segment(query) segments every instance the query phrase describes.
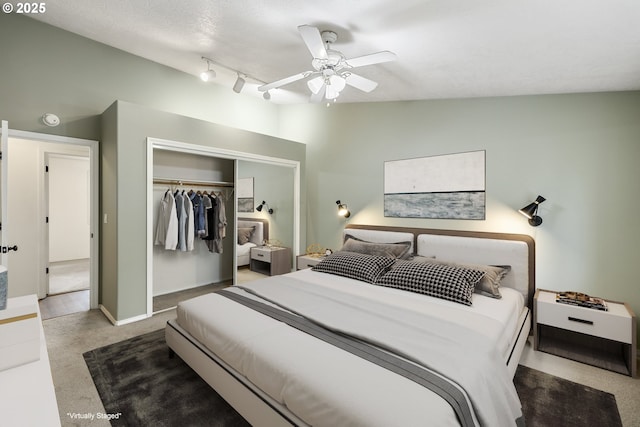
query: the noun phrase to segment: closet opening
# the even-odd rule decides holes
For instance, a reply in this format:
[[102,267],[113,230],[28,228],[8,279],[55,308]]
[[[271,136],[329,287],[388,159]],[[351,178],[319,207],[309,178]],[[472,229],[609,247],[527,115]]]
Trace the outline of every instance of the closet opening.
[[[178,142],[147,138],[147,315],[171,309],[180,301],[239,283],[237,264],[238,180],[241,161],[248,161],[287,169],[291,188],[288,206],[282,205],[282,216],[289,229],[287,240],[291,248],[291,266],[299,248],[299,162]],[[174,250],[174,242],[158,238],[163,206],[176,206],[176,195],[183,200],[178,202],[177,207],[185,203],[184,195],[189,195],[193,195],[199,192],[201,196],[213,194],[224,207],[225,220],[224,238],[217,242],[208,242],[200,238],[196,231],[191,247],[187,244],[181,248],[180,235]],[[291,214],[285,215],[285,210],[289,210]]]

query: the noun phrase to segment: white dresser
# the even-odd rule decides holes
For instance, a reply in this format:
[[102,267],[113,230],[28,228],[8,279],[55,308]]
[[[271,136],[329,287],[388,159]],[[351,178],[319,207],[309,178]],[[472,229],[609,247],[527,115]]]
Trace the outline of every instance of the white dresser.
[[8,299],[8,307],[23,304],[28,304],[35,307],[40,338],[39,344],[40,356],[38,360],[0,371],[0,425],[23,427],[37,426],[42,427],[56,427],[61,425],[55,392],[52,377],[42,322],[36,295],[28,296]]

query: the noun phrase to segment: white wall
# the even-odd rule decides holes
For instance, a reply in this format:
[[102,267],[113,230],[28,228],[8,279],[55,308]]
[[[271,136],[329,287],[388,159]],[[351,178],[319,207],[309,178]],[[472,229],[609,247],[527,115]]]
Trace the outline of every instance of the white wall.
[[54,262],[90,258],[90,191],[89,157],[65,156],[51,153],[48,157],[49,174],[48,174],[49,186],[49,262]]

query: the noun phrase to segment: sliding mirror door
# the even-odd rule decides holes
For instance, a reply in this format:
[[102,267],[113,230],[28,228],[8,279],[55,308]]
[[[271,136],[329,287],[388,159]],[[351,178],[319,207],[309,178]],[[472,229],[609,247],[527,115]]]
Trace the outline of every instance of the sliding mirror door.
[[[237,222],[238,226],[237,235],[239,240],[237,249],[238,267],[238,283],[245,282],[258,279],[270,274],[279,274],[295,269],[295,200],[295,168],[256,161],[238,160],[237,165],[237,175],[238,183],[243,183],[244,187],[238,186],[238,205]],[[262,242],[254,238],[246,248],[241,246],[247,243],[240,240],[248,236],[240,230],[251,224],[252,220],[264,223],[268,233],[268,243],[272,246],[285,249],[283,251],[273,252],[269,262],[258,260],[258,254],[255,249],[251,251],[251,243],[259,246]]]

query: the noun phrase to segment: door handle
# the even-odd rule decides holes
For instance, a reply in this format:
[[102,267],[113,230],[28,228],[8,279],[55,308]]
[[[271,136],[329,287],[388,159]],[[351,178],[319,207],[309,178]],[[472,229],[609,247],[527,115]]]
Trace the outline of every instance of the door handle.
[[0,247],[2,253],[6,253],[10,251],[18,251],[18,246],[16,245],[12,246],[8,246],[10,247],[4,246]]

